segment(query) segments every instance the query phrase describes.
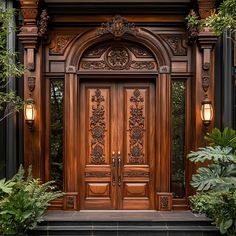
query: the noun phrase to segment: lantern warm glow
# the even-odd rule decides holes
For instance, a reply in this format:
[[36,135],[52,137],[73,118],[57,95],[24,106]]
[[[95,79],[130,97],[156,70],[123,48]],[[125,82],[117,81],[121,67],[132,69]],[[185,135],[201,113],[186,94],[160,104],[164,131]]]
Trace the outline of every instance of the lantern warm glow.
[[36,111],[33,99],[28,99],[26,102],[24,109],[25,118],[26,122],[31,129],[32,127],[32,126],[35,120],[36,112]]
[[202,103],[201,112],[201,118],[203,122],[205,125],[209,125],[211,122],[213,118],[213,110],[212,105],[210,100],[206,98]]

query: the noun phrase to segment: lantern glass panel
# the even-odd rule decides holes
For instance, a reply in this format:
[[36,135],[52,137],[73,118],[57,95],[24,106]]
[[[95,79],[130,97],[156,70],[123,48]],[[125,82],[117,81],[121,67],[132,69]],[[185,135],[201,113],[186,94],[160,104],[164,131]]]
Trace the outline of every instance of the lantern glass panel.
[[201,113],[201,117],[203,121],[211,121],[213,116],[213,114],[212,105],[208,103],[202,105]]
[[35,119],[35,108],[33,103],[29,103],[25,105],[25,117],[26,121],[34,121]]

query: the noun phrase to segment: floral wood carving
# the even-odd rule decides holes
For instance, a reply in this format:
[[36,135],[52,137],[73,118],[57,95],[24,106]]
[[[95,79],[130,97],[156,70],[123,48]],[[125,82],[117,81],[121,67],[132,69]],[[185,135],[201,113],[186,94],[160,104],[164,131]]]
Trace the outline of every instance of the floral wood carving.
[[121,70],[126,69],[129,65],[130,60],[130,56],[128,51],[126,48],[122,47],[111,47],[106,54],[106,62],[109,67],[113,70]]
[[65,49],[69,43],[74,37],[73,35],[57,35],[52,41],[52,43],[49,49],[50,54],[63,54]]
[[35,63],[34,62],[31,62],[27,63],[27,69],[30,71],[34,71],[35,69]]
[[210,79],[210,63],[204,63],[202,67],[202,87],[205,93],[206,91],[207,93],[208,87],[209,89]]
[[107,48],[105,47],[96,47],[91,50],[87,52],[86,57],[89,58],[100,58],[103,53],[104,53]]
[[170,47],[172,51],[175,56],[186,56],[187,54],[187,48],[183,46],[183,35],[162,35],[162,37],[169,46]]
[[80,63],[80,70],[104,70],[108,71],[115,70],[126,70],[135,71],[139,70],[144,71],[157,70],[157,64],[155,58],[144,48],[135,45],[129,44],[123,42],[121,43],[117,43],[105,45],[103,44],[95,47],[87,51],[82,59]]
[[81,63],[81,65],[82,69],[87,70],[99,70],[106,69],[107,67],[104,61],[85,61]]
[[35,82],[36,78],[34,77],[28,77],[28,87],[30,92],[33,92],[35,88]]
[[47,32],[48,22],[50,17],[49,16],[46,9],[44,9],[41,14],[40,16],[40,20],[38,26],[38,35],[41,37],[45,36],[46,32]]
[[135,89],[133,93],[133,96],[129,99],[132,104],[130,107],[129,129],[130,142],[129,146],[130,148],[129,159],[129,163],[134,164],[140,164],[144,163],[144,154],[143,150],[144,140],[144,123],[143,108],[144,99],[141,95],[139,89]]
[[134,46],[129,47],[130,51],[138,58],[144,58],[148,57],[146,58],[152,57],[151,53],[145,49],[136,45]]
[[68,196],[66,197],[67,201],[67,209],[74,209],[75,207],[75,196]]
[[122,18],[120,15],[116,15],[111,22],[103,23],[100,28],[97,29],[97,33],[98,35],[111,34],[115,37],[118,38],[122,37],[125,33],[136,34],[137,34],[138,30],[133,23],[129,23],[126,19]]
[[111,175],[111,173],[109,172],[86,172],[85,175],[87,177],[110,177]]
[[91,100],[93,104],[92,107],[92,115],[90,118],[90,124],[91,138],[92,136],[91,143],[91,155],[90,153],[91,159],[91,163],[94,164],[101,164],[105,163],[104,150],[104,146],[105,140],[104,142],[105,134],[105,110],[103,105],[102,104],[105,100],[102,94],[100,89],[96,89],[95,94],[96,95],[93,95]]
[[154,70],[155,68],[155,63],[150,61],[132,61],[130,65],[131,68],[138,70]]
[[161,209],[168,209],[169,203],[169,197],[167,196],[162,196],[161,195],[160,200]]
[[135,171],[125,172],[124,171],[124,176],[127,177],[148,177],[150,175],[149,172],[140,171],[136,170],[138,171],[133,170]]
[[112,67],[111,65],[109,66],[103,61],[85,61],[81,63],[81,68],[85,70],[125,70],[125,69],[127,70],[130,68],[132,68],[136,70],[155,70],[156,65],[155,62],[149,61],[133,61],[130,63],[128,68],[124,67],[123,68],[121,67],[118,69],[118,66],[114,68],[115,67],[111,68]]

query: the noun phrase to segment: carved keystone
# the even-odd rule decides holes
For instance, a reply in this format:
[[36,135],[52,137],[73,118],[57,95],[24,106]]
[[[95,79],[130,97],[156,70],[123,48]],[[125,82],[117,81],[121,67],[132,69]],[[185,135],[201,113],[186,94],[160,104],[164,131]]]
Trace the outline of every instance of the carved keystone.
[[159,73],[162,74],[169,74],[170,72],[170,67],[168,66],[160,66],[159,69]]
[[74,66],[67,66],[66,71],[66,73],[71,74],[76,74],[76,67]]

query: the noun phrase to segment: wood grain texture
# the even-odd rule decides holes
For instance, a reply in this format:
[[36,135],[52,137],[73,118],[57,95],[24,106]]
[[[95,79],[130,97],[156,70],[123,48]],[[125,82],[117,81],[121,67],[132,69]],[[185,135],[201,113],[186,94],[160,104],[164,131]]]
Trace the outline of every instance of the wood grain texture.
[[[34,131],[30,132],[27,126],[24,127],[24,162],[25,166],[33,165],[33,173],[35,177],[40,177],[44,180],[49,180],[50,163],[49,158],[50,113],[48,89],[49,85],[44,76],[46,74],[48,79],[61,77],[65,79],[64,142],[64,190],[67,194],[63,199],[56,201],[54,207],[60,209],[64,204],[64,209],[91,209],[158,209],[156,193],[169,193],[170,189],[171,138],[171,125],[170,88],[171,78],[187,78],[186,113],[186,153],[206,144],[203,140],[204,132],[200,115],[201,102],[204,94],[202,90],[202,67],[204,63],[210,63],[209,73],[210,77],[208,95],[214,102],[214,55],[213,42],[215,38],[211,36],[209,32],[201,32],[198,45],[190,47],[185,44],[184,13],[174,14],[148,14],[146,9],[144,14],[126,14],[122,17],[135,26],[133,31],[127,32],[118,39],[111,33],[98,34],[98,30],[102,27],[102,23],[111,22],[114,16],[110,12],[98,13],[71,14],[67,12],[60,14],[56,14],[56,10],[51,4],[48,12],[52,12],[48,37],[39,41],[37,23],[40,10],[35,1],[27,1],[21,0],[23,17],[25,21],[19,37],[24,47],[24,64],[29,69],[25,73],[25,81],[30,77],[36,77],[35,89],[31,97],[35,100],[37,112]],[[123,71],[119,68],[98,71],[91,67],[85,70],[81,70],[83,61],[96,60],[86,53],[98,46],[105,45],[118,45],[126,48],[132,60],[139,58],[132,50],[132,45],[145,49],[150,55],[139,60],[156,62],[153,70],[140,71],[137,67]],[[92,103],[86,99],[95,92],[95,88],[100,88],[104,96],[108,101],[102,104],[107,110],[105,117],[104,162],[97,165],[91,162],[92,158],[91,139],[91,132],[87,125],[91,116]],[[130,162],[131,147],[130,142],[135,140],[130,138],[129,123],[131,102],[129,100],[138,87],[145,101],[143,105],[144,131],[143,150],[139,156],[143,157],[139,164]],[[112,181],[118,182],[117,162],[112,168],[112,154],[114,150],[116,159],[121,151],[121,187],[113,186]],[[213,1],[207,1],[199,0],[200,14],[203,18],[208,13]],[[197,166],[186,162],[186,179],[188,184]],[[157,69],[161,66],[169,66],[171,74],[159,74]],[[187,204],[186,200],[173,200],[174,208],[183,208],[183,204]],[[29,98],[29,90],[27,82],[24,84],[24,98]],[[86,77],[87,83],[81,82],[76,73]],[[186,197],[194,192],[187,184]],[[85,86],[92,86],[89,93],[85,93]],[[74,69],[69,73],[65,72],[70,66]],[[133,158],[133,162],[140,160]]]
[[[81,142],[77,144],[80,148],[80,164],[81,168],[80,179],[80,199],[81,209],[154,209],[154,159],[152,150],[154,149],[154,133],[152,132],[154,125],[154,118],[155,110],[151,110],[151,101],[155,102],[154,85],[147,83],[123,83],[97,82],[95,83],[81,83],[80,92],[80,108],[80,124]],[[134,115],[138,118],[139,112],[143,113],[140,118],[143,122],[143,130],[139,123],[135,123],[133,129],[130,128],[131,117],[130,108],[134,109]],[[137,97],[142,96],[144,103],[137,108],[131,101],[137,91],[141,92]],[[137,141],[131,140],[132,136],[134,138],[140,137],[142,140],[142,145]],[[140,160],[131,161],[131,153]],[[138,144],[141,150],[136,150]]]

